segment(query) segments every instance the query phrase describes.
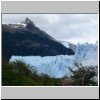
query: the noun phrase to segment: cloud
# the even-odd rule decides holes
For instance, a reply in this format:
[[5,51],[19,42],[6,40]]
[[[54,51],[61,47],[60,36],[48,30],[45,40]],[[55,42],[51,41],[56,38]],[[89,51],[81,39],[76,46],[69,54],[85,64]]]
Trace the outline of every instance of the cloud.
[[87,42],[94,43],[97,39],[98,41],[98,15],[96,14],[3,14],[2,17],[2,23],[17,23],[23,20],[27,17],[31,19],[36,25],[36,26],[45,31],[56,39],[59,40],[66,40],[74,43],[83,42]]

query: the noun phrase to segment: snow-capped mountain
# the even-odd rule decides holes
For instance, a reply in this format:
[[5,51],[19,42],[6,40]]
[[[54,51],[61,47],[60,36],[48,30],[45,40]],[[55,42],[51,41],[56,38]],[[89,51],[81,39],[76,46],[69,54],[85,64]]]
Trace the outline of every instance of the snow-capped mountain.
[[70,75],[70,71],[69,71],[68,67],[75,68],[74,63],[75,62],[80,63],[84,66],[86,67],[91,66],[93,67],[98,66],[98,43],[94,44],[90,44],[87,43],[83,44],[78,44],[77,49],[76,47],[75,55],[71,56],[66,55],[50,56],[43,57],[37,56],[12,56],[10,60],[10,62],[12,62],[18,60],[23,61],[27,64],[32,65],[30,66],[34,66],[34,67],[30,67],[31,71],[33,69],[31,68],[35,68],[39,74],[43,73],[49,75],[51,77],[59,78],[63,77],[67,74],[68,75]]
[[27,18],[21,22],[14,24],[8,24],[9,27],[14,28],[27,28],[28,26],[32,26],[28,28],[36,27],[35,26],[35,24],[28,18]]

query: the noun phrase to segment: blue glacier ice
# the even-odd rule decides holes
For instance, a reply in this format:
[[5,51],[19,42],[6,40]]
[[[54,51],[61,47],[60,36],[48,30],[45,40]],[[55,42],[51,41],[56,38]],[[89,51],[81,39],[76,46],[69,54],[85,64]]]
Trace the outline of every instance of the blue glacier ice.
[[78,45],[75,52],[75,59],[74,57],[75,61],[75,62],[80,63],[85,66],[97,66],[98,64],[98,42],[94,43],[96,44],[91,44],[87,43],[79,44]]
[[[72,66],[74,62],[73,60],[73,56],[61,55],[57,55],[59,56],[49,56],[45,57],[35,56],[23,56],[25,57],[19,56],[12,56],[10,60],[10,62],[18,60],[22,61],[31,66],[35,66],[33,67],[37,70],[38,74],[44,73],[45,74],[49,75],[51,77],[59,78],[65,76],[68,72],[69,74],[69,70],[68,67],[74,67]],[[31,69],[32,71],[32,68]]]

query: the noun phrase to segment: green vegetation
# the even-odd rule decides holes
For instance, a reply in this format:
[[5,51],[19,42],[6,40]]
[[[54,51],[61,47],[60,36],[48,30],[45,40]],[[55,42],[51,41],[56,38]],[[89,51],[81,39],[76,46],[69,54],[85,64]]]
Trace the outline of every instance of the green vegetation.
[[33,72],[30,71],[28,67],[30,66],[25,64],[25,63],[18,61],[11,63],[7,62],[9,61],[3,58],[2,61],[2,85],[5,86],[96,86],[98,85],[94,78],[95,77],[97,77],[97,67],[93,68],[94,67],[83,67],[80,63],[80,65],[75,64],[75,66],[77,69],[78,70],[74,70],[70,68],[69,69],[71,72],[72,73],[70,77],[67,76],[67,75],[63,78],[58,79],[54,78],[50,78],[50,77],[44,74],[38,75],[35,69]]
[[72,75],[70,76],[70,80],[72,80],[72,85],[77,86],[97,86],[98,84],[96,80],[95,81],[94,77],[97,77],[97,71],[98,73],[97,68],[97,66],[93,67],[89,66],[91,67],[87,66],[89,67],[83,67],[82,64],[78,65],[79,64],[75,63],[75,67],[77,67],[77,70],[72,70],[70,67],[69,70],[71,71]]
[[60,79],[50,78],[49,76],[42,74],[43,75],[38,75],[36,71],[34,70],[33,74],[28,68],[28,64],[27,66],[25,63],[18,61],[11,63],[10,63],[5,59],[3,59],[2,62],[2,85],[5,86],[56,86],[61,85],[61,83]]

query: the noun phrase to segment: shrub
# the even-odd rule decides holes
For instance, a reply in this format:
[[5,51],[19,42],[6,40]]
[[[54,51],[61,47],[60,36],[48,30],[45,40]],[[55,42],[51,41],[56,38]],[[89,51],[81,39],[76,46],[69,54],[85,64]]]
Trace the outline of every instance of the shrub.
[[77,70],[74,70],[69,67],[70,72],[71,70],[72,76],[71,74],[70,78],[72,81],[72,85],[83,86],[88,86],[92,85],[93,86],[97,85],[97,82],[94,80],[92,79],[95,77],[97,77],[97,73],[96,72],[95,67],[90,66],[86,67],[82,66],[82,64],[79,65],[75,63],[75,65],[77,68]]

